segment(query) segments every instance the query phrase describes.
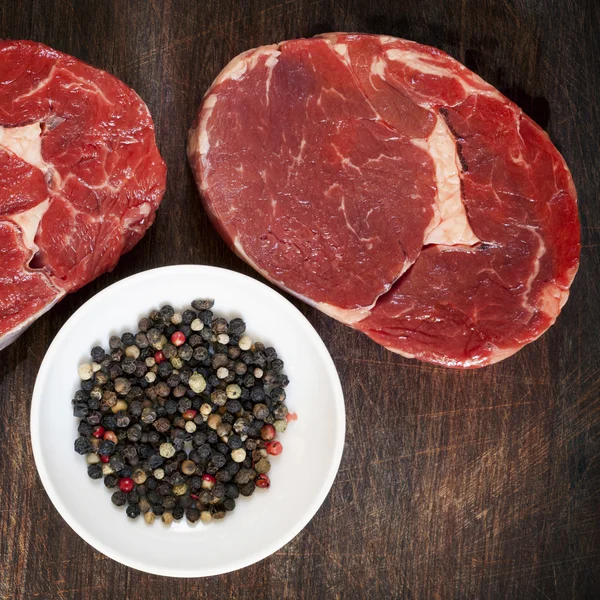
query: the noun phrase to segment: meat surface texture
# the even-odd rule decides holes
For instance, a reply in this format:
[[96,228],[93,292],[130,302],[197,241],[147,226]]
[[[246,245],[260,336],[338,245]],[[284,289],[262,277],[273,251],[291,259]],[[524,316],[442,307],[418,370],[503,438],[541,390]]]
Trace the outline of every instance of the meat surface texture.
[[564,160],[541,128],[494,88],[440,50],[393,37],[336,33],[257,48],[235,58],[219,75],[207,93],[189,137],[188,154],[206,208],[220,234],[244,260],[271,281],[399,354],[451,367],[479,367],[504,359],[542,334],[554,322],[566,300],[579,261],[579,228],[575,188]]
[[152,223],[165,189],[166,167],[156,147],[153,122],[146,106],[136,93],[115,77],[44,45],[28,41],[0,41],[0,349],[8,345],[31,323],[65,295],[115,267],[120,256],[134,246]]

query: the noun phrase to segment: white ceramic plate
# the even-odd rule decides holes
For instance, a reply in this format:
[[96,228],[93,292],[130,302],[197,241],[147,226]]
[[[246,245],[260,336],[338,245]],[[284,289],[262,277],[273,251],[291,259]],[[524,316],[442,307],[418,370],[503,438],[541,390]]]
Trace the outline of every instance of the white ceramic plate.
[[[345,431],[345,416],[342,389],[333,361],[319,336],[302,314],[278,293],[258,281],[234,272],[207,266],[186,265],[155,269],[138,274],[112,285],[89,300],[64,325],[50,346],[42,363],[35,385],[31,411],[31,438],[36,465],[46,491],[62,517],[82,538],[102,553],[130,567],[156,574],[181,577],[209,576],[236,570],[261,560],[279,549],[296,536],[315,514],[331,488],[342,456]],[[240,316],[246,321],[251,339],[276,347],[290,379],[287,404],[299,416],[280,437],[284,452],[272,461],[270,490],[257,490],[252,497],[239,499],[235,510],[219,522],[190,524],[184,519],[168,527],[158,520],[150,527],[141,518],[129,520],[123,507],[114,507],[102,480],[91,480],[87,475],[85,458],[73,451],[78,419],[73,418],[71,400],[79,385],[77,366],[89,360],[89,351],[95,344],[107,348],[109,335],[137,330],[137,321],[153,308],[169,303],[177,308],[188,307],[193,298],[215,298],[215,313],[230,318]]]

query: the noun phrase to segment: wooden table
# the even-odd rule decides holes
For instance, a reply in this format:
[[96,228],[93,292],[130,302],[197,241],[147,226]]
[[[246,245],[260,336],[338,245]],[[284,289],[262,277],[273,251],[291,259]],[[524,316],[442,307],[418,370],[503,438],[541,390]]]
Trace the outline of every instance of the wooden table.
[[[148,104],[155,119],[159,146],[169,168],[168,189],[154,227],[118,267],[54,307],[0,356],[0,599],[202,599],[368,599],[600,598],[600,339],[600,237],[599,170],[600,10],[596,0],[234,0],[178,1],[0,0],[0,36],[39,40],[113,73],[135,89]],[[29,439],[29,404],[36,373],[50,341],[71,313],[102,288],[138,271],[175,263],[213,264],[259,277],[227,248],[209,224],[198,199],[185,153],[186,133],[207,86],[231,57],[250,47],[332,30],[370,31],[408,38],[443,48],[503,91],[547,130],[570,164],[579,193],[583,240],[582,263],[570,299],[554,328],[510,360],[475,372],[452,371],[402,359],[338,323],[294,300],[321,334],[337,365],[346,395],[348,427],[346,448],[339,475],[327,500],[307,528],[277,554],[240,572],[204,580],[172,580],[140,573],[113,562],[88,546],[64,523],[46,496],[35,470]]]

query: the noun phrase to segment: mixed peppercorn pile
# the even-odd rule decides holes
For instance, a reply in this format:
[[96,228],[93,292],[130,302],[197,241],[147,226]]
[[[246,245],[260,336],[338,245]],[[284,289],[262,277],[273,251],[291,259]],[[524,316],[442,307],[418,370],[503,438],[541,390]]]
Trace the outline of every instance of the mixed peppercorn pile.
[[73,400],[73,414],[80,419],[74,448],[77,453],[87,456],[88,474],[91,479],[104,479],[105,487],[114,490],[111,501],[118,506],[127,505],[126,513],[131,519],[143,514],[146,522],[151,524],[158,516],[167,524],[185,517],[191,522],[220,519],[235,508],[238,496],[251,496],[256,488],[269,488],[270,457],[282,453],[282,444],[275,439],[296,416],[287,412],[285,389],[289,382],[274,348],[253,341],[245,334],[246,326],[241,318],[229,320],[213,315],[213,300],[194,300],[190,309],[178,313],[168,304],[139,321],[139,332],[110,337],[108,352],[98,346],[91,350],[92,362],[79,365],[81,387]]

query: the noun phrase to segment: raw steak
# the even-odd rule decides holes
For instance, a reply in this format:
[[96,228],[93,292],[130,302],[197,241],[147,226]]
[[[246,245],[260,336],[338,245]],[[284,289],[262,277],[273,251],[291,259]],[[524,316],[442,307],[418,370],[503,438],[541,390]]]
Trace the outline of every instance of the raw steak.
[[241,257],[270,280],[328,314],[360,330],[394,352],[451,367],[479,367],[504,359],[543,333],[553,323],[565,302],[579,263],[579,228],[575,190],[566,164],[545,133],[515,105],[487,83],[440,50],[392,37],[357,34],[329,34],[315,38],[294,40],[249,51],[235,58],[219,75],[205,97],[189,139],[188,153],[205,206],[219,232]]
[[155,143],[153,122],[146,106],[136,93],[119,80],[74,58],[34,42],[0,40],[0,349],[12,342],[23,330],[67,293],[75,290],[115,266],[120,256],[134,246],[152,223],[165,188],[166,169]]

